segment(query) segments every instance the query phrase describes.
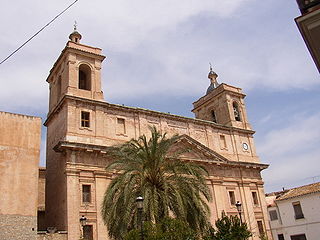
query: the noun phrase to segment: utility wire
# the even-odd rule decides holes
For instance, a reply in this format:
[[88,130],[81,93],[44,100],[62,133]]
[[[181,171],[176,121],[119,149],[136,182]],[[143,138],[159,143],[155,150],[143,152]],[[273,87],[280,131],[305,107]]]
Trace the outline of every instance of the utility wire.
[[80,0],[76,0],[66,8],[56,16],[49,22],[44,26],[37,32],[26,41],[19,47],[3,60],[0,63],[0,65],[4,63],[7,60],[13,55],[17,52],[29,42],[42,31],[53,22],[65,12],[71,7],[78,1]]

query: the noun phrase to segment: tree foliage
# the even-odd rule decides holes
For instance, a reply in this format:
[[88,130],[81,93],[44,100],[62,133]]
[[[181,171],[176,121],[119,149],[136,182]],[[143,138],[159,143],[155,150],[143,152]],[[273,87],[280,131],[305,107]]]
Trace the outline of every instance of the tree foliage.
[[217,240],[247,240],[252,235],[250,231],[249,231],[246,223],[241,223],[240,219],[236,216],[228,216],[224,213],[223,213],[221,218],[218,219],[215,224],[216,228],[216,232],[208,239]]
[[202,231],[208,227],[208,221],[209,209],[207,202],[211,200],[211,195],[205,181],[205,177],[208,174],[204,167],[194,163],[186,161],[182,161],[178,159],[180,152],[176,152],[174,156],[168,156],[170,147],[177,141],[178,135],[169,138],[157,131],[156,128],[151,128],[151,138],[148,140],[144,134],[138,140],[133,139],[122,145],[112,148],[110,152],[114,160],[106,169],[109,171],[116,171],[117,175],[110,183],[105,193],[102,208],[102,216],[104,221],[108,228],[109,234],[112,238],[119,239],[126,233],[137,226],[137,210],[135,201],[138,196],[144,196],[144,219],[155,224],[170,216],[188,223],[190,227],[196,231]]
[[[160,223],[156,224],[150,223],[152,222],[147,222],[144,224],[144,228],[143,232],[145,240],[196,240],[196,233],[189,226],[186,222],[176,219],[168,218],[164,218]],[[125,235],[124,240],[141,240],[141,233],[139,229],[134,229],[129,232]]]
[[[144,230],[143,232],[145,240],[246,240],[252,236],[245,223],[241,223],[239,218],[236,216],[226,216],[224,213],[221,218],[217,220],[215,224],[215,229],[211,225],[206,231],[201,234],[197,233],[191,229],[187,223],[179,220],[170,218],[166,218],[159,223],[158,224],[154,224],[150,222],[146,222],[144,225]],[[124,240],[141,240],[141,234],[140,229],[134,229],[125,235]]]

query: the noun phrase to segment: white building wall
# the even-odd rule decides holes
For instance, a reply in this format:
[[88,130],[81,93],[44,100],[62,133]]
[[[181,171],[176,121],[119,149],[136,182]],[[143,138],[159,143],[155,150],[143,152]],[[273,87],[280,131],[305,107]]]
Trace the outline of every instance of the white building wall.
[[[271,228],[274,240],[278,240],[278,234],[283,234],[285,240],[291,240],[291,235],[305,234],[307,239],[308,240],[320,240],[320,193],[314,193],[306,195],[285,200],[276,201],[276,206],[268,207],[268,213],[272,210],[276,210],[278,214],[278,220],[270,221]],[[293,205],[294,202],[300,202],[304,218],[300,219],[295,219],[295,215]]]

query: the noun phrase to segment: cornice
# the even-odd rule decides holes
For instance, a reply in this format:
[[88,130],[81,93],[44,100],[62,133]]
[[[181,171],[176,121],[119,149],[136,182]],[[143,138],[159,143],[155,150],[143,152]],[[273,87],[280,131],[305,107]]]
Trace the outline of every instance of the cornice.
[[66,100],[70,100],[82,102],[88,104],[97,106],[101,106],[109,109],[123,111],[138,113],[142,113],[152,115],[159,117],[164,117],[168,119],[185,122],[204,125],[227,131],[234,131],[249,134],[254,134],[256,131],[227,126],[219,124],[209,121],[198,119],[177,115],[166,113],[156,111],[147,109],[134,107],[124,106],[116,104],[111,104],[104,101],[94,100],[75,96],[65,95],[56,106],[48,115],[44,125],[47,126],[56,111],[60,109]]
[[105,59],[106,57],[103,55],[95,53],[88,51],[83,50],[78,48],[70,47],[72,46],[67,46],[67,49],[73,50],[74,52],[81,53],[85,53],[90,55],[94,55],[95,56],[101,60]]
[[[212,159],[202,160],[204,159],[192,159],[184,158],[181,160],[197,162],[208,165],[213,165],[230,167],[243,168],[249,168],[253,169],[262,170],[267,169],[269,165],[268,164],[254,163],[247,162],[233,161],[229,160],[211,150],[209,151],[215,153],[214,160]],[[109,146],[98,145],[81,143],[64,141],[60,141],[53,149],[57,152],[62,152],[67,150],[76,151],[85,151],[89,153],[93,153],[108,154],[108,151],[109,153],[111,147]],[[223,161],[219,161],[220,157],[223,158]],[[218,160],[215,159],[218,158]]]
[[[246,95],[240,91],[243,89],[239,88],[223,83],[222,83],[215,89],[209,93],[199,98],[197,101],[193,102],[194,108],[192,111],[196,110],[199,106],[204,104],[211,100],[212,98],[222,94],[225,91],[227,91],[234,95],[239,96],[244,98]],[[239,91],[232,91],[231,88],[236,89]],[[229,88],[231,89],[228,89]],[[195,106],[196,105],[198,106]]]

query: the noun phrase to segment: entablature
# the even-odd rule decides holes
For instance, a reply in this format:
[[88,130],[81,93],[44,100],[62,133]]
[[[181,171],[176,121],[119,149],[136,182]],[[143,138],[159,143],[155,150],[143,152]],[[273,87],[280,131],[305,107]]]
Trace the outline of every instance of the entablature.
[[[178,158],[184,161],[190,161],[195,162],[206,165],[215,165],[223,167],[239,168],[246,169],[255,169],[259,171],[266,169],[269,165],[268,164],[254,163],[250,162],[232,161],[227,159],[221,155],[197,142],[195,139],[194,141],[198,143],[200,147],[199,150],[201,151],[205,151],[204,154],[209,157],[204,159],[202,158],[192,158],[184,157]],[[81,143],[64,141],[60,141],[53,149],[57,152],[63,152],[68,150],[75,151],[84,151],[88,153],[102,154],[107,157],[109,152],[110,152],[111,146],[107,146]],[[192,139],[191,137],[184,135],[179,138],[186,138]],[[170,158],[170,154],[168,157]],[[176,142],[179,143],[179,141]]]
[[244,98],[246,95],[243,93],[241,88],[234,87],[224,83],[222,83],[215,89],[209,93],[199,99],[193,103],[194,107],[194,108],[192,111],[192,112],[196,110],[199,106],[205,104],[205,103],[210,101],[213,97],[217,97],[217,96],[222,94],[224,91],[228,91],[229,93],[229,94],[240,97],[240,98]]
[[192,118],[183,116],[166,113],[156,111],[142,108],[132,107],[115,104],[111,104],[104,101],[83,98],[75,96],[65,95],[52,111],[48,113],[48,115],[44,125],[47,126],[55,112],[62,107],[63,104],[67,101],[74,101],[84,103],[93,106],[98,106],[109,110],[125,112],[130,112],[138,114],[142,114],[149,115],[175,121],[179,121],[183,123],[194,123],[192,124],[207,126],[222,130],[231,131],[252,135],[256,132],[255,131],[247,129],[233,127],[215,123],[214,122],[205,120]]

